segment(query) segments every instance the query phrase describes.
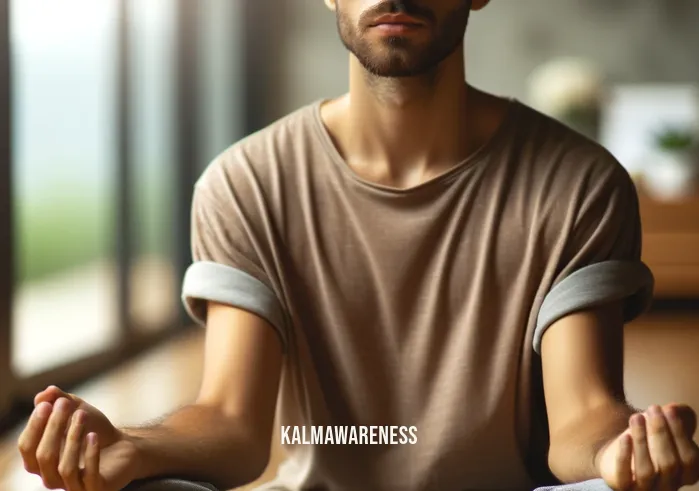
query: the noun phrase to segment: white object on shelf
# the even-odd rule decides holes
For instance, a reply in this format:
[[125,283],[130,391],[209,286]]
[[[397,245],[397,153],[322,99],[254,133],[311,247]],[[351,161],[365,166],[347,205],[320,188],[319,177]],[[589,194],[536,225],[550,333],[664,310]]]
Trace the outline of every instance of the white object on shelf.
[[[658,157],[655,144],[657,132],[668,126],[673,127],[699,127],[699,87],[688,84],[645,84],[643,85],[621,85],[612,89],[605,104],[602,117],[600,141],[621,163],[633,175],[656,173],[658,178],[665,173],[674,175],[681,170],[656,171],[666,157]],[[671,168],[679,167],[670,163]]]
[[692,152],[676,152],[655,150],[651,161],[644,171],[644,186],[651,195],[657,199],[665,201],[669,201],[681,199],[694,193],[699,175],[699,166]]

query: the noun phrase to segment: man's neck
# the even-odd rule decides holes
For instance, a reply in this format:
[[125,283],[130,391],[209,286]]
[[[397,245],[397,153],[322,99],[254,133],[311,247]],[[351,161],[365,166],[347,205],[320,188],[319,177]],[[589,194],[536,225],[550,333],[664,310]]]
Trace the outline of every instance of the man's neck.
[[337,117],[325,118],[349,165],[364,177],[377,182],[398,187],[411,187],[442,173],[464,159],[473,149],[473,141],[469,136],[469,125],[473,125],[471,94],[464,80],[464,65],[463,52],[460,48],[432,73],[410,78],[380,78],[369,74],[353,56],[350,62],[350,92],[344,99],[336,102],[336,108],[332,111]]

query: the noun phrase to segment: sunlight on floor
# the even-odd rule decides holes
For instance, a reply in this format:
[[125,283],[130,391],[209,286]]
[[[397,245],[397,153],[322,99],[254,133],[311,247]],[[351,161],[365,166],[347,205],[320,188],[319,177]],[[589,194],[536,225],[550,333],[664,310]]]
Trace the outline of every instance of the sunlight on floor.
[[[18,376],[25,377],[104,350],[117,343],[119,333],[117,314],[117,272],[114,263],[103,262],[90,264],[45,279],[20,286],[14,303],[13,336],[13,367]],[[172,267],[167,261],[157,258],[143,258],[133,266],[130,279],[131,289],[132,316],[144,330],[170,325],[174,322],[175,307],[178,297]]]

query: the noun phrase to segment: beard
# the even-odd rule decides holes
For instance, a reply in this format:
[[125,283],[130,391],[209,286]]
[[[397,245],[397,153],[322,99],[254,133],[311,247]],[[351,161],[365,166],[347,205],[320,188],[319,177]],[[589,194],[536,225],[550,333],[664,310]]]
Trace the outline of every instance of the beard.
[[[369,73],[377,77],[396,78],[419,76],[433,72],[437,66],[462,45],[471,11],[471,0],[463,0],[458,7],[438,21],[432,11],[418,5],[412,0],[386,0],[369,11],[365,12],[355,25],[342,9],[338,0],[336,12],[338,31],[343,44]],[[433,33],[428,41],[419,43],[407,36],[391,36],[373,40],[363,34],[368,23],[362,20],[389,13],[400,13],[429,21]]]

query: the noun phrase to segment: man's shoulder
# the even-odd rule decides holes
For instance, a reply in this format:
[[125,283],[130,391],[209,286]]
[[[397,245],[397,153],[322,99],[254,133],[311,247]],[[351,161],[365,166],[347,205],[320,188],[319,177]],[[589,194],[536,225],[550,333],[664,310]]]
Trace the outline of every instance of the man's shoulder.
[[251,180],[266,186],[274,176],[278,176],[282,170],[286,172],[291,165],[295,155],[301,155],[314,140],[316,135],[314,130],[317,106],[317,102],[304,106],[276,120],[264,127],[244,137],[231,145],[221,152],[207,165],[197,181],[197,186],[202,188],[226,186],[242,186],[252,184]]
[[520,123],[524,136],[521,140],[520,147],[523,156],[527,157],[534,167],[537,174],[555,176],[562,182],[574,183],[590,179],[601,179],[612,176],[624,178],[628,177],[626,169],[601,143],[579,132],[551,116],[546,115],[527,105],[520,103],[521,115]]
[[229,147],[217,156],[216,160],[223,161],[229,161],[241,158],[252,163],[267,160],[270,154],[280,153],[290,153],[299,142],[307,139],[309,135],[313,135],[318,104],[315,102],[304,106],[276,120],[264,127],[246,136]]

